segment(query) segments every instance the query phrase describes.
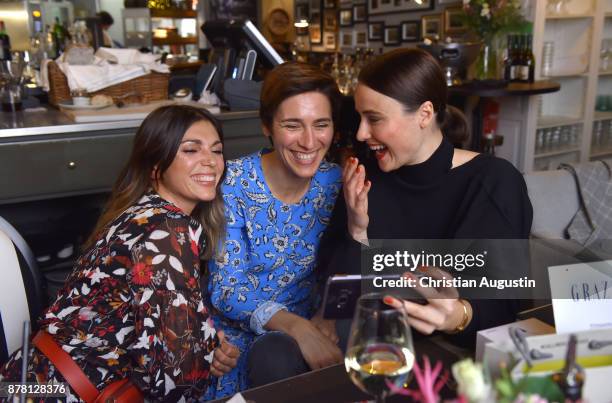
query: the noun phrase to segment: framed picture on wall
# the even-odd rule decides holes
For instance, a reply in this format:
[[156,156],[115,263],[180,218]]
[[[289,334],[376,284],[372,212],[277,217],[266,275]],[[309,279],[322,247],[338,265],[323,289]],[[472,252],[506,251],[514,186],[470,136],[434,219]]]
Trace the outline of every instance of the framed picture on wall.
[[309,20],[310,19],[310,15],[309,11],[308,4],[297,4],[295,10],[295,21],[299,21],[303,19],[305,20]]
[[402,12],[419,12],[434,9],[434,0],[422,0],[418,1],[412,0],[368,0],[368,9],[370,15],[381,14],[388,14]]
[[417,20],[412,21],[405,21],[401,23],[401,38],[402,42],[417,42],[421,40],[421,22]]
[[444,30],[445,34],[462,34],[467,31],[467,27],[464,22],[463,17],[463,11],[461,7],[447,7],[444,12]]
[[351,49],[354,45],[353,42],[354,38],[353,31],[351,30],[344,30],[340,31],[340,47],[351,47]]
[[358,4],[353,6],[353,21],[354,23],[361,22],[365,22],[367,19],[367,8],[366,4]]
[[339,25],[342,27],[348,27],[353,25],[353,13],[351,8],[347,8],[349,9],[340,9],[338,14],[339,16]]
[[[437,3],[441,5],[446,4],[456,4],[461,2],[458,0],[438,0]],[[408,1],[412,1],[410,0],[405,0]]]
[[443,26],[442,19],[442,14],[433,14],[431,15],[426,15],[422,16],[421,21],[421,34],[422,38],[435,38],[440,39],[442,36],[442,30]]
[[314,13],[311,9],[309,23],[312,24],[321,24],[321,15],[319,11],[315,11]]
[[387,46],[395,46],[400,44],[400,26],[385,26],[384,29],[384,37],[383,44]]
[[311,44],[321,44],[322,42],[322,34],[321,25],[319,24],[310,24],[309,26],[309,30],[310,40]]
[[354,34],[354,38],[355,46],[358,47],[367,47],[368,43],[368,39],[367,30],[365,29],[358,29],[360,30],[355,30]]
[[381,41],[383,38],[383,33],[384,23],[382,22],[370,22],[368,25],[368,40],[371,41]]
[[335,11],[333,10],[325,10],[323,15],[324,21],[324,30],[327,31],[336,31],[337,27],[337,15]]
[[325,49],[330,50],[335,50],[336,48],[336,34],[334,33],[326,32],[324,35],[324,45]]
[[323,4],[324,8],[329,9],[337,8],[336,7],[336,0],[323,0]]

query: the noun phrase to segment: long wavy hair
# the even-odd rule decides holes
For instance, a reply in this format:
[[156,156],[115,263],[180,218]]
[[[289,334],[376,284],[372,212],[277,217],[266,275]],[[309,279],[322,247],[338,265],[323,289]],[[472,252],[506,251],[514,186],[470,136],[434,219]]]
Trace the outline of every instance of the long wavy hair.
[[[92,247],[107,228],[109,224],[128,208],[134,204],[162,177],[174,160],[185,132],[194,124],[200,121],[210,122],[217,132],[222,143],[223,134],[221,125],[217,119],[206,110],[188,106],[171,105],[161,107],[150,113],[142,123],[136,133],[130,157],[114,185],[111,196],[91,235],[85,243],[84,248]],[[224,237],[225,225],[224,208],[221,187],[225,173],[225,167],[222,176],[217,184],[215,200],[199,203],[191,214],[203,225],[206,247],[200,258],[209,259],[213,257],[220,242]],[[156,179],[151,179],[154,171]]]

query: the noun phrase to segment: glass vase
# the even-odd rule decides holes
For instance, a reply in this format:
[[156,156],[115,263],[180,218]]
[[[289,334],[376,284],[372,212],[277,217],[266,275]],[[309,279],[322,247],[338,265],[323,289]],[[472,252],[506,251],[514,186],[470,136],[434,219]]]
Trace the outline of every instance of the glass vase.
[[483,37],[483,41],[475,66],[475,80],[499,80],[499,75],[498,66],[497,49],[494,37]]

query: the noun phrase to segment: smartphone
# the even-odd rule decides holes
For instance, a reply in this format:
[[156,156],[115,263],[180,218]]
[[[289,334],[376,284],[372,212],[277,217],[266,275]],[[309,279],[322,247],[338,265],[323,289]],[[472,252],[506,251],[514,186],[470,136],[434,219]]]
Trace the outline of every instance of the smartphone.
[[[398,274],[388,275],[362,275],[355,274],[351,275],[336,275],[329,277],[326,283],[323,301],[323,317],[326,319],[352,319],[358,298],[361,296],[364,281],[373,281],[374,277],[379,277],[383,279],[398,279],[402,276]],[[407,298],[412,301],[422,304],[427,304],[426,300],[413,291],[415,297]],[[410,289],[402,289],[402,293],[410,293]]]

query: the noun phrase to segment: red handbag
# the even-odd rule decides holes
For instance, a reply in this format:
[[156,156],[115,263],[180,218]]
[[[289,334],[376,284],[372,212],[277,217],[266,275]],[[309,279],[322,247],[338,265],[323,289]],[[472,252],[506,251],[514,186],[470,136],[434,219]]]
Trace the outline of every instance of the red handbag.
[[127,379],[118,380],[108,385],[100,392],[75,362],[69,354],[62,349],[51,335],[44,331],[39,331],[33,339],[33,345],[37,347],[51,362],[63,376],[71,387],[79,396],[83,400],[87,403],[140,403],[144,401],[142,393],[134,384]]

